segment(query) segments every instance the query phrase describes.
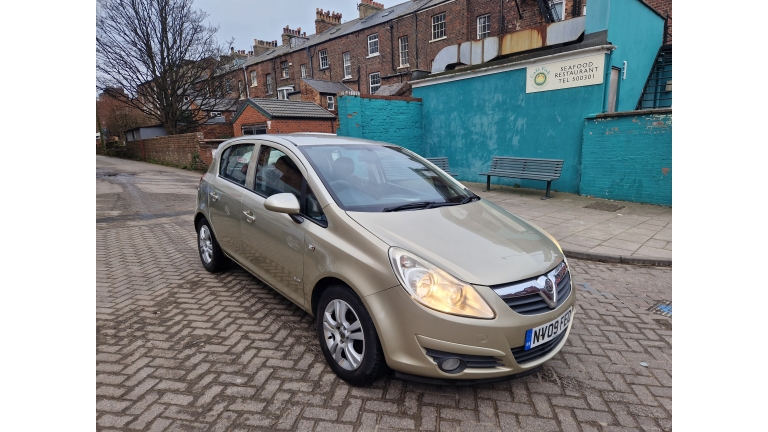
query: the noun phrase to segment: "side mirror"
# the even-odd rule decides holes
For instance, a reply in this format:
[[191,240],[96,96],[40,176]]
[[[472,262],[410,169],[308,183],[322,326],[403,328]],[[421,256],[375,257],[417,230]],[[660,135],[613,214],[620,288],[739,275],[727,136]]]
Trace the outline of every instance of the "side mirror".
[[296,197],[290,193],[281,193],[270,196],[264,201],[264,206],[267,210],[279,213],[284,213],[290,215],[296,215],[300,213],[300,204]]

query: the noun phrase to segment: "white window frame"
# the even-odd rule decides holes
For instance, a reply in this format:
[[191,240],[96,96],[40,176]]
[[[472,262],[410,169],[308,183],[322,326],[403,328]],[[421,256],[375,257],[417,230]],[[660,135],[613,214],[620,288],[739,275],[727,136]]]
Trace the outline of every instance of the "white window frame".
[[555,9],[556,5],[560,4],[561,6],[561,12],[558,12],[560,15],[556,21],[560,21],[564,20],[564,16],[566,12],[566,1],[564,0],[550,0],[551,9]]
[[278,99],[284,100],[288,100],[289,96],[288,95],[289,92],[293,92],[295,87],[291,86],[282,86],[284,87],[280,87],[277,89],[278,95]]
[[432,16],[432,40],[438,40],[446,38],[446,13],[445,12]]
[[232,92],[232,85],[231,80],[230,78],[226,78],[225,81],[225,88],[226,94],[228,94]]
[[328,69],[329,67],[327,49],[324,49],[319,51],[318,56],[319,54],[319,69],[321,70]]
[[301,76],[302,78],[306,78],[307,76],[307,71],[306,64],[301,64],[300,66],[301,72]]
[[334,96],[327,96],[327,102],[328,110],[331,111],[335,110],[335,100]]
[[255,88],[258,84],[257,79],[257,71],[253,70],[254,71],[250,71],[251,86]]
[[287,61],[282,61],[281,64],[282,78],[288,78],[290,77],[289,70],[289,62]]
[[[369,74],[369,92],[370,94],[374,94],[381,86],[381,82],[380,73],[377,72]],[[375,84],[375,90],[374,87],[373,81],[375,75],[377,82],[379,83]]]
[[267,93],[265,93],[269,95],[273,94],[273,85],[272,78],[271,74],[266,74],[266,79]]
[[400,67],[405,67],[409,66],[409,53],[408,40],[408,36],[403,36],[398,39],[399,48],[400,62]]
[[477,18],[477,39],[483,39],[490,36],[490,26],[491,28],[490,14],[485,14]]
[[211,111],[209,114],[210,117],[213,118],[217,117],[221,117],[221,112],[215,111]]
[[368,36],[368,57],[379,55],[379,44],[378,33],[374,33],[374,34]]
[[344,52],[343,55],[344,77],[345,79],[347,78],[351,78],[352,76],[351,59],[350,52]]
[[238,80],[238,84],[239,98],[241,100],[245,98],[245,93],[243,83],[242,81]]

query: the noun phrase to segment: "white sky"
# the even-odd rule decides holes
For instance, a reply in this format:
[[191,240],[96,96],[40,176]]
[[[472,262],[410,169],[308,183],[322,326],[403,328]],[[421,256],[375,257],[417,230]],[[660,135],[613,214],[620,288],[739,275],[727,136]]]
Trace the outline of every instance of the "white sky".
[[[195,0],[195,7],[201,9],[209,14],[208,20],[211,24],[220,26],[216,37],[222,44],[234,37],[233,47],[237,50],[251,51],[254,38],[268,41],[276,40],[280,43],[283,28],[288,24],[292,30],[299,27],[309,35],[315,33],[315,14],[316,8],[342,13],[342,22],[351,21],[359,16],[356,6],[359,1],[352,0]],[[388,7],[401,3],[408,0],[378,1]]]

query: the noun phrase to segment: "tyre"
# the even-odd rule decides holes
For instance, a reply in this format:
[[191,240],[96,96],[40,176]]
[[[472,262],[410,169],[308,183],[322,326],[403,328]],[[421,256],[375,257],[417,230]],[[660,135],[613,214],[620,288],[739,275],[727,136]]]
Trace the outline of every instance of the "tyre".
[[325,290],[320,299],[316,315],[316,326],[322,351],[331,369],[343,380],[354,386],[368,386],[379,377],[386,367],[383,351],[376,331],[370,316],[362,302],[350,288],[342,285],[334,285]]
[[225,269],[228,263],[228,259],[223,253],[218,243],[208,222],[205,218],[201,218],[197,225],[198,250],[202,263],[206,270],[212,273],[220,272]]

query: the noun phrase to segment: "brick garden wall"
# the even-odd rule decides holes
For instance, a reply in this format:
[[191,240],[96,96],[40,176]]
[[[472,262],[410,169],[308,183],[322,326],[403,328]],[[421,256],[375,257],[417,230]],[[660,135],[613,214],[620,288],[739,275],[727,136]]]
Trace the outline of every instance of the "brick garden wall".
[[662,109],[608,114],[603,114],[586,120],[583,136],[580,194],[594,196],[598,198],[666,205],[672,205],[672,109]]
[[219,144],[205,143],[203,133],[194,133],[166,136],[127,142],[125,146],[125,155],[130,158],[161,163],[178,167],[183,167],[202,170],[207,168],[211,161],[211,150]]
[[340,125],[337,134],[341,136],[348,136],[388,142],[402,146],[418,153],[422,153],[422,99],[412,98],[379,96],[371,95],[361,97],[343,95],[338,98],[339,121]]

